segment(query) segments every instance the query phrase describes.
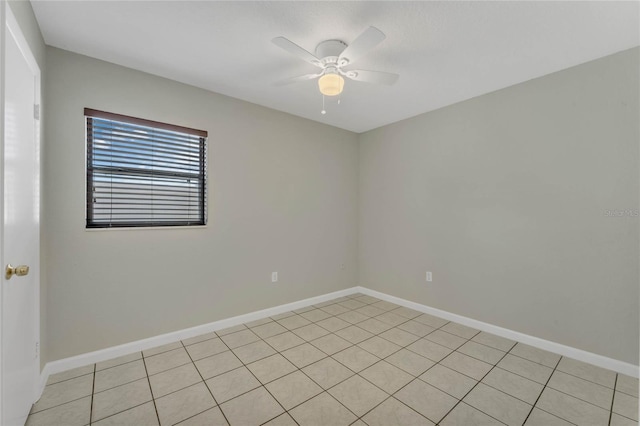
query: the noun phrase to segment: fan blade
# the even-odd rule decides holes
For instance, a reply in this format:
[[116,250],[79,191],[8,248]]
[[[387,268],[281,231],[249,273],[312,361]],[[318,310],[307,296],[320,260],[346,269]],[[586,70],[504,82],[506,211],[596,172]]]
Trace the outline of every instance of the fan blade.
[[274,86],[282,86],[294,83],[310,80],[320,77],[323,73],[318,73],[316,74],[308,74],[300,76],[289,78],[273,83]]
[[306,50],[294,43],[282,36],[272,39],[272,42],[279,47],[298,57],[303,60],[312,64],[319,67],[322,67],[320,60],[312,54]]
[[371,26],[366,30],[347,47],[339,56],[338,63],[340,64],[342,59],[346,59],[348,63],[352,63],[367,53],[386,38],[385,34],[375,27]]
[[366,82],[370,83],[388,85],[393,85],[398,79],[400,75],[392,73],[378,71],[358,70],[348,70],[341,73],[346,77],[356,81]]

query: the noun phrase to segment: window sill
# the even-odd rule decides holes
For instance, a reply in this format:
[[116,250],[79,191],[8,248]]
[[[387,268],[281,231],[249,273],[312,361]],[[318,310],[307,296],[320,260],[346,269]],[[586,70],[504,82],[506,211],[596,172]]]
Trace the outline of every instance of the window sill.
[[207,229],[209,225],[196,225],[192,226],[169,226],[147,227],[122,227],[100,228],[84,228],[85,231],[90,232],[120,231],[134,231],[157,230],[188,230]]

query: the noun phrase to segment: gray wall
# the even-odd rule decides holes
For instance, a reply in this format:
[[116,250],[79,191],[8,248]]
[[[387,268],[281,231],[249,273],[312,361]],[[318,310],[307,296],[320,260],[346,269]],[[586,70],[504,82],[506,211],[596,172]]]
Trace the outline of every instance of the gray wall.
[[[605,210],[639,209],[638,123],[639,109],[639,48],[635,48],[391,125],[361,135],[359,181],[359,279],[360,285],[472,318],[638,365],[639,239],[638,217],[606,217]],[[426,270],[433,271],[434,283],[425,283]]]
[[[54,360],[351,287],[357,284],[357,178],[358,146],[355,134],[119,66],[49,47],[46,56],[47,155],[44,160],[44,262],[49,288],[47,303],[49,360]],[[84,107],[92,108],[208,130],[209,222],[205,229],[142,229],[85,231],[85,172]],[[270,283],[271,271],[279,271],[279,283]]]
[[[44,75],[46,74],[45,65],[45,57],[46,47],[31,5],[30,1],[8,1],[7,3],[11,9],[34,56],[41,71],[41,103],[44,103]],[[47,332],[46,309],[47,285],[46,276],[43,269],[39,268],[41,272],[40,283],[40,357],[41,368],[42,368],[48,359],[47,346]],[[41,148],[41,157],[45,157],[46,143],[44,132],[44,124],[46,117],[46,112],[41,110],[40,130]]]
[[[639,49],[627,51],[359,135],[343,131],[202,90],[54,48],[47,48],[44,184],[43,252],[47,286],[48,360],[54,360],[345,288],[358,284],[455,313],[628,362],[638,364],[638,217],[606,217],[605,210],[639,209],[638,133]],[[91,231],[84,230],[84,106],[209,130],[209,225],[204,229],[127,230]],[[270,284],[270,272],[278,270],[281,282]],[[434,283],[425,283],[425,270],[434,271]]]
[[21,29],[26,40],[29,45],[36,60],[42,71],[45,65],[45,51],[46,47],[38,24],[30,2],[22,0],[10,0],[7,3],[11,9]]

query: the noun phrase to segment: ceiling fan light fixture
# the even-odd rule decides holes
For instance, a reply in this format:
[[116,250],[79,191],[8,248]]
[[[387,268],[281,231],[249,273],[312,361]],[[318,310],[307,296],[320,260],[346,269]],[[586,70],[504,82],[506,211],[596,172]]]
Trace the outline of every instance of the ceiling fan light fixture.
[[344,83],[344,79],[341,75],[334,73],[328,73],[319,78],[318,83],[319,89],[322,94],[328,96],[334,96],[338,95],[343,91]]

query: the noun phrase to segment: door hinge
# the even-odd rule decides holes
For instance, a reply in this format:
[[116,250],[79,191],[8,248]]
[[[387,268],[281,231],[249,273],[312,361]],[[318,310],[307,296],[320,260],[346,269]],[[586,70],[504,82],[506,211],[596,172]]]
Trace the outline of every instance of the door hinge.
[[39,342],[36,342],[35,345],[35,357],[38,358],[39,356]]
[[39,104],[35,104],[34,107],[34,119],[39,120],[40,118],[40,106]]

